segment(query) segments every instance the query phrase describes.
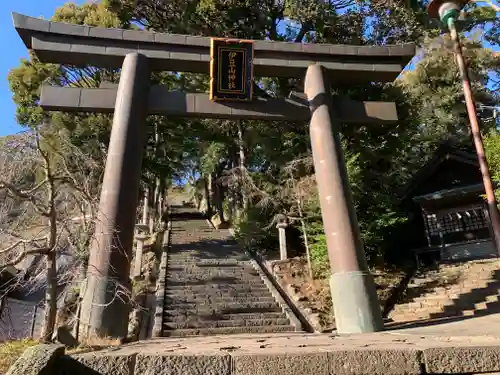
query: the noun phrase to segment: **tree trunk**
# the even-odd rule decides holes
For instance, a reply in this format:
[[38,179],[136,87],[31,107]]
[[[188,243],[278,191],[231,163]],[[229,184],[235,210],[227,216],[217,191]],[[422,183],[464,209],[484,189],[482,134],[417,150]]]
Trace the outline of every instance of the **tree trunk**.
[[[311,260],[310,251],[306,226],[305,221],[303,218],[302,201],[301,188],[294,186],[296,191],[296,195],[299,217],[300,217],[301,227],[303,235],[308,267],[308,272],[311,279],[313,279],[313,274]],[[295,186],[295,181],[291,175],[293,181]]]
[[[233,222],[233,218],[238,216],[237,208],[238,198],[237,190],[238,186],[238,182],[232,181],[230,186],[229,187],[229,198],[230,200],[229,205],[229,209],[230,221]],[[230,167],[233,171],[236,167],[236,158],[232,160],[231,161]]]
[[148,202],[149,188],[148,190],[147,186],[143,192],[143,202],[141,220],[141,224],[147,224],[148,212]]
[[246,156],[244,147],[243,130],[241,121],[237,121],[238,135],[239,158],[240,180],[240,190],[242,205],[243,210],[247,210],[248,206],[248,202],[245,189],[245,185],[246,163]]
[[56,260],[56,253],[52,249],[46,256],[46,262],[47,280],[45,302],[45,309],[41,337],[41,341],[46,343],[51,342],[54,333],[57,314],[57,283]]
[[199,210],[200,208],[201,203],[199,199],[198,198],[198,192],[195,183],[189,182],[188,183],[191,187],[192,191],[194,192],[193,195],[193,203],[194,203],[196,208]]
[[[151,211],[149,223],[150,233],[153,233],[154,231],[158,216],[157,213],[157,203],[159,199],[160,191],[160,179],[158,174],[155,179],[155,183],[154,190],[152,197],[151,206]],[[155,141],[154,152],[156,157],[159,157],[160,153],[160,136],[158,128],[158,125],[155,125]]]
[[164,209],[163,208],[165,199],[164,196],[165,188],[164,190],[164,185],[163,181],[159,179],[158,194],[158,199],[156,203],[156,209],[158,221],[161,224]]
[[150,233],[154,232],[158,217],[158,203],[160,196],[160,179],[156,177],[155,181],[155,185],[154,192],[152,199],[151,210],[150,221],[149,226],[150,224]]
[[48,154],[42,150],[39,143],[37,143],[39,151],[44,159],[44,173],[48,183],[47,205],[48,209],[44,214],[49,220],[49,233],[46,257],[46,284],[45,309],[41,337],[41,342],[51,342],[54,333],[57,316],[57,273],[56,260],[57,230],[56,191],[54,178]]
[[215,185],[215,193],[214,204],[221,221],[221,223],[225,223],[224,210],[223,200],[224,201],[223,189],[220,183],[216,182]]
[[211,187],[210,189],[212,178],[211,174],[209,174],[208,177],[203,177],[204,191],[205,201],[206,199],[207,210],[206,214],[207,214],[209,218],[211,218],[213,213],[210,199],[211,191]]

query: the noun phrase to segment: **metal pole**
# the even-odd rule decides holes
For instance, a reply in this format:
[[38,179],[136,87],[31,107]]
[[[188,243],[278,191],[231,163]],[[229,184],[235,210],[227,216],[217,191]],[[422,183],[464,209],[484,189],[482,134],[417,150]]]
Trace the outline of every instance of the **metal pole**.
[[150,82],[149,62],[146,56],[138,53],[128,53],[124,59],[118,88],[108,153],[102,187],[95,231],[91,246],[85,290],[82,302],[80,332],[82,337],[95,336],[120,338],[126,336],[130,308],[129,301],[131,290],[130,267],[139,191],[139,187],[146,130],[145,123],[147,112]]
[[360,235],[341,144],[338,124],[332,123],[333,113],[330,86],[325,76],[324,68],[319,65],[310,65],[307,71],[305,81],[305,93],[309,102],[311,112],[310,133],[315,171],[331,270],[330,285],[336,325],[337,333],[359,333],[379,331],[383,329],[383,321],[373,279],[368,268]]
[[495,197],[493,184],[490,176],[488,164],[485,153],[476,110],[476,106],[473,99],[469,76],[462,52],[461,44],[455,24],[455,17],[448,17],[447,23],[454,46],[454,53],[461,76],[463,85],[463,90],[473,139],[479,163],[486,195],[489,214],[493,231],[493,241],[497,250],[500,255],[500,215]]
[[35,339],[35,333],[36,323],[38,308],[37,304],[35,304],[33,308],[32,318],[32,322],[30,330],[30,335],[31,339]]

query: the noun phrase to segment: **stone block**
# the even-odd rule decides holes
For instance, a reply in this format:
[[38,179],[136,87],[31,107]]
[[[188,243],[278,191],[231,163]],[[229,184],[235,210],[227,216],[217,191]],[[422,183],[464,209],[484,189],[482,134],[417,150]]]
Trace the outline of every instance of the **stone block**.
[[99,352],[80,354],[75,354],[72,358],[89,369],[101,375],[133,375],[133,366],[135,355],[131,354],[127,355],[115,355],[111,352]]
[[71,35],[76,36],[80,36],[84,37],[89,35],[90,27],[81,25],[76,25],[59,22],[50,22],[50,32],[60,34]]
[[113,110],[115,105],[117,92],[114,90],[107,89],[97,89],[90,91],[83,90],[80,96],[80,100],[79,104],[80,108],[89,109],[98,109],[103,108]]
[[311,375],[329,375],[328,353],[308,353],[286,354],[278,353],[276,354],[247,354],[243,355],[233,354],[233,368],[232,375]]
[[285,42],[274,42],[260,41],[255,44],[256,49],[261,50],[268,50],[270,49],[277,52],[294,53],[298,53],[302,52],[302,48],[301,43]]
[[422,365],[422,351],[409,349],[405,350],[378,350],[360,349],[362,350],[338,351],[329,352],[330,374],[341,375],[381,375],[420,374]]
[[190,61],[201,61],[201,54],[197,53],[193,53],[187,52],[188,53],[182,52],[170,52],[170,58],[173,59],[183,60]]
[[391,56],[406,56],[411,55],[415,53],[415,49],[414,45],[410,44],[404,44],[402,45],[398,45],[388,46],[389,54]]
[[186,36],[186,44],[191,46],[202,47],[209,47],[210,44],[208,40],[207,42],[207,38],[198,36]]
[[477,373],[496,372],[500,372],[500,346],[484,346],[480,347],[451,347],[431,348],[423,350],[426,369],[426,372],[430,374],[439,374],[443,373],[450,374]]
[[38,18],[31,17],[27,17],[23,15],[17,13],[13,13],[13,18],[15,28],[37,31],[49,32],[50,28],[50,22],[46,20]]
[[177,354],[167,355],[145,355],[141,354],[137,356],[135,368],[135,374],[146,375],[231,375],[231,359],[228,354],[216,354],[192,355],[181,355]]
[[121,43],[111,44],[110,45],[106,47],[106,54],[110,55],[121,56],[125,56],[130,53],[137,53],[138,51],[138,45],[134,43],[131,42],[126,44],[125,43]]
[[63,88],[55,87],[47,85],[43,85],[41,97],[40,104],[43,108],[47,108],[46,105],[48,103],[57,103],[61,107],[66,107],[70,108],[73,107],[78,108],[80,101],[81,94],[82,90],[79,88]]
[[41,344],[43,345],[38,345],[28,348],[22,355],[9,369],[5,375],[25,375],[29,374],[38,375],[51,375],[54,371],[54,367],[58,359],[64,355],[65,351],[64,346],[60,345],[49,345]]
[[89,36],[92,37],[110,39],[115,39],[122,40],[123,38],[123,29],[116,29],[106,28],[92,27],[89,31]]
[[187,36],[185,35],[168,34],[162,33],[156,33],[154,34],[155,38],[155,42],[157,43],[166,44],[179,44],[183,45],[186,44],[186,40]]
[[44,35],[37,36],[32,36],[32,45],[33,49],[39,51],[62,52],[70,52],[71,48],[71,44],[65,42],[61,40],[57,37]]
[[150,46],[139,46],[138,53],[140,53],[146,55],[149,59],[153,59],[164,60],[170,59],[170,52],[166,50],[162,47],[164,46],[148,45]]
[[123,33],[123,40],[139,42],[154,42],[155,40],[155,34],[151,32],[146,31],[132,30],[124,30]]
[[302,52],[310,54],[322,54],[326,55],[330,53],[330,45],[326,44],[317,44],[303,43],[305,44],[301,44],[302,48]]
[[333,45],[329,47],[330,53],[330,54],[339,55],[347,55],[351,56],[353,55],[357,55],[358,53],[359,46],[347,45]]
[[94,41],[92,40],[81,41],[79,40],[75,40],[71,45],[71,52],[74,52],[76,54],[106,54],[106,46],[100,45]]
[[388,47],[384,46],[363,46],[358,48],[357,54],[360,56],[388,56],[390,55],[390,51]]

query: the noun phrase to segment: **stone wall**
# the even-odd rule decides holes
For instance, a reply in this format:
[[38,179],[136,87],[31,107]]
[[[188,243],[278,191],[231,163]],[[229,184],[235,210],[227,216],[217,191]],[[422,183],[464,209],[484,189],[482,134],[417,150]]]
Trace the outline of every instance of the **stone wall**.
[[482,241],[471,243],[459,244],[446,246],[445,250],[443,252],[443,260],[462,260],[494,257],[499,256],[491,240],[487,241]]
[[28,349],[10,369],[7,375],[59,375],[72,373],[94,375],[231,375],[327,375],[340,374],[344,375],[453,374],[472,374],[500,372],[500,342],[473,343],[469,340],[458,342],[446,342],[437,338],[386,334],[355,335],[348,337],[334,337],[330,335],[289,335],[257,337],[239,336],[187,340],[181,341],[157,340],[132,344],[105,350],[67,356],[62,347],[54,345],[41,345]]
[[44,312],[44,308],[37,307],[35,302],[18,300],[11,298],[5,298],[3,307],[0,313],[0,342],[27,338],[38,338],[40,335]]

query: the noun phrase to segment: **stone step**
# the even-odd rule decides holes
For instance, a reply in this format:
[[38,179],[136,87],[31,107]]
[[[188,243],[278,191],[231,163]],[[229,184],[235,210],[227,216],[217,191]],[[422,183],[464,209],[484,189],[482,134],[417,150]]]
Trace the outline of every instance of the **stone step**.
[[200,251],[191,251],[175,254],[170,254],[168,257],[168,262],[176,263],[187,262],[196,262],[202,259],[214,259],[226,261],[249,261],[249,257],[244,253],[230,252],[226,251],[222,252],[204,251],[202,255]]
[[394,314],[413,314],[422,316],[426,316],[432,313],[442,312],[444,311],[442,307],[419,307],[421,308],[417,308],[409,309],[411,308],[405,309],[400,309],[394,310]]
[[450,300],[450,302],[446,305],[451,305],[463,308],[467,307],[471,307],[474,305],[490,302],[495,302],[495,298],[498,302],[498,295],[489,295],[485,296],[481,295],[476,295],[472,294],[472,295],[463,296],[459,296],[458,298]]
[[[167,264],[170,266],[188,265],[188,266],[196,264],[200,258],[200,255],[193,255],[186,257],[171,257],[167,258]],[[244,264],[250,262],[249,258],[245,255],[231,254],[212,254],[206,258],[210,259],[211,258],[221,260],[229,260],[239,262],[243,263],[237,266],[248,266],[248,264]]]
[[266,309],[279,308],[278,303],[273,299],[269,298],[267,301],[261,302],[235,302],[231,301],[227,302],[220,302],[216,301],[208,303],[185,303],[179,302],[173,303],[165,302],[165,307],[168,307],[169,309],[190,310],[201,310],[212,309],[216,311],[234,311],[254,309]]
[[223,265],[205,266],[180,265],[172,266],[170,263],[167,268],[168,272],[175,273],[189,272],[192,273],[217,272],[254,272],[256,271],[251,264],[249,265],[235,265],[227,266]]
[[193,288],[199,290],[199,289],[208,288],[224,290],[251,289],[255,287],[261,286],[265,285],[261,279],[248,280],[244,280],[232,278],[215,278],[204,280],[175,280],[167,279],[166,284],[168,289],[172,290],[181,289],[188,289]]
[[451,288],[444,291],[439,291],[424,293],[413,297],[414,300],[418,299],[439,298],[443,298],[456,299],[462,296],[473,295],[477,296],[498,295],[500,294],[500,289],[496,287],[492,288],[483,288],[471,289]]
[[499,302],[500,300],[500,296],[498,295],[489,295],[485,297],[485,301],[488,302]]
[[236,277],[244,279],[260,279],[260,276],[258,272],[254,270],[250,271],[240,270],[236,271],[214,270],[203,272],[177,271],[173,271],[167,270],[167,279],[194,279],[192,278],[200,279],[204,279],[216,277]]
[[246,320],[241,320],[197,321],[194,320],[190,321],[174,322],[166,321],[163,325],[164,329],[174,330],[175,329],[211,328],[241,327],[269,326],[284,326],[290,324],[289,320],[285,318],[286,319],[268,319]]
[[[171,251],[167,254],[169,258],[186,258],[193,257],[193,259],[216,259],[212,257],[214,254],[224,256],[230,255],[233,256],[248,256],[247,253],[236,246],[230,245],[232,246],[214,246],[206,243],[214,240],[199,238],[193,238],[188,240],[193,242],[193,244],[182,244],[173,242],[172,244],[176,250]],[[222,243],[226,240],[215,240]],[[219,258],[224,260],[229,258]],[[198,242],[198,244],[194,243]]]
[[170,259],[169,265],[178,266],[189,266],[208,267],[212,267],[221,266],[225,267],[238,266],[242,266],[251,265],[250,260],[242,261],[238,261],[231,258],[225,259],[201,259],[195,258],[197,259],[191,259],[187,261],[181,262],[173,262],[173,259]]
[[248,291],[259,290],[257,289],[267,290],[267,288],[261,279],[260,282],[242,282],[220,283],[209,280],[205,280],[200,282],[193,283],[181,282],[176,281],[174,282],[167,280],[166,285],[166,291],[168,292],[172,291],[173,292],[183,291],[202,292],[209,291],[218,290],[222,292],[227,291],[231,291],[240,292],[244,293]]
[[390,315],[390,317],[393,321],[397,323],[401,323],[419,321],[425,320],[429,319],[428,316],[423,316],[411,314],[407,314],[403,315]]
[[251,288],[241,289],[241,288],[233,290],[232,289],[218,290],[214,288],[205,288],[197,290],[183,289],[177,289],[175,290],[167,289],[165,293],[165,297],[174,298],[186,297],[187,298],[206,298],[207,296],[220,297],[224,297],[229,298],[241,296],[257,297],[269,295],[270,291],[265,286],[261,286],[258,288]]
[[[277,319],[286,319],[286,314],[282,312],[268,312],[254,313],[220,314],[201,314],[187,315],[183,312],[176,311],[172,312],[171,310],[164,310],[164,319],[171,322],[184,322],[188,320],[207,321],[235,320],[254,320]],[[180,312],[183,315],[179,315]]]
[[238,264],[233,262],[231,263],[222,263],[217,264],[213,263],[202,264],[198,263],[179,262],[177,263],[168,263],[168,271],[179,271],[192,270],[201,271],[217,269],[221,269],[229,271],[244,270],[253,270],[254,268],[250,262],[246,263],[246,264],[242,262]]
[[208,304],[212,305],[215,304],[238,303],[267,303],[276,302],[273,296],[270,293],[266,296],[260,296],[250,297],[246,296],[234,297],[202,296],[198,296],[198,298],[186,297],[176,297],[172,298],[171,296],[165,298],[165,304]]
[[470,313],[471,310],[450,310],[446,311],[436,312],[429,314],[429,318],[432,319],[447,318],[452,317],[456,317],[471,316]]
[[410,316],[414,318],[420,318],[433,319],[446,317],[469,316],[477,315],[486,312],[493,312],[500,311],[500,302],[482,302],[466,306],[449,305],[442,308],[428,309],[430,308],[402,311],[394,311],[390,314],[392,319],[400,321],[406,319]]
[[220,335],[236,334],[253,333],[267,333],[288,332],[292,332],[296,331],[295,327],[290,325],[285,325],[281,326],[270,326],[242,327],[218,328],[202,328],[192,329],[164,330],[161,336],[168,337],[176,337],[197,336]]
[[174,306],[168,305],[165,306],[164,315],[167,316],[173,316],[177,315],[182,316],[206,315],[207,316],[221,314],[240,314],[244,313],[248,314],[263,313],[281,313],[283,312],[281,308],[277,303],[273,306],[244,306],[238,305],[230,307],[226,305],[223,309],[221,305],[216,308],[212,306],[200,306],[196,308],[190,309],[179,309]]
[[194,282],[211,282],[220,284],[222,283],[233,284],[237,283],[238,284],[245,283],[254,284],[258,284],[263,282],[260,276],[254,275],[232,275],[228,274],[224,275],[205,275],[193,276],[189,274],[182,275],[167,275],[167,282],[183,282],[187,284]]
[[174,290],[168,290],[164,293],[166,298],[184,298],[201,299],[209,297],[215,297],[230,298],[242,296],[242,295],[250,297],[259,297],[266,296],[270,295],[270,291],[264,286],[259,288],[249,288],[245,290],[241,289],[235,290],[217,290],[213,288],[206,288],[202,290],[184,290],[180,289]]
[[265,290],[265,285],[261,280],[260,282],[254,281],[243,281],[237,282],[233,280],[223,283],[223,280],[219,279],[215,280],[193,280],[189,281],[183,280],[167,280],[166,285],[166,290],[174,292],[183,291],[197,293],[208,293],[211,291],[218,290],[223,292],[228,291],[232,291],[244,293],[250,292],[254,290]]
[[251,285],[253,286],[263,284],[263,280],[259,276],[219,275],[207,275],[204,277],[191,277],[186,274],[184,278],[179,275],[179,277],[173,277],[171,276],[167,277],[167,284],[176,285],[200,285],[215,284],[222,285],[220,284],[231,285]]

